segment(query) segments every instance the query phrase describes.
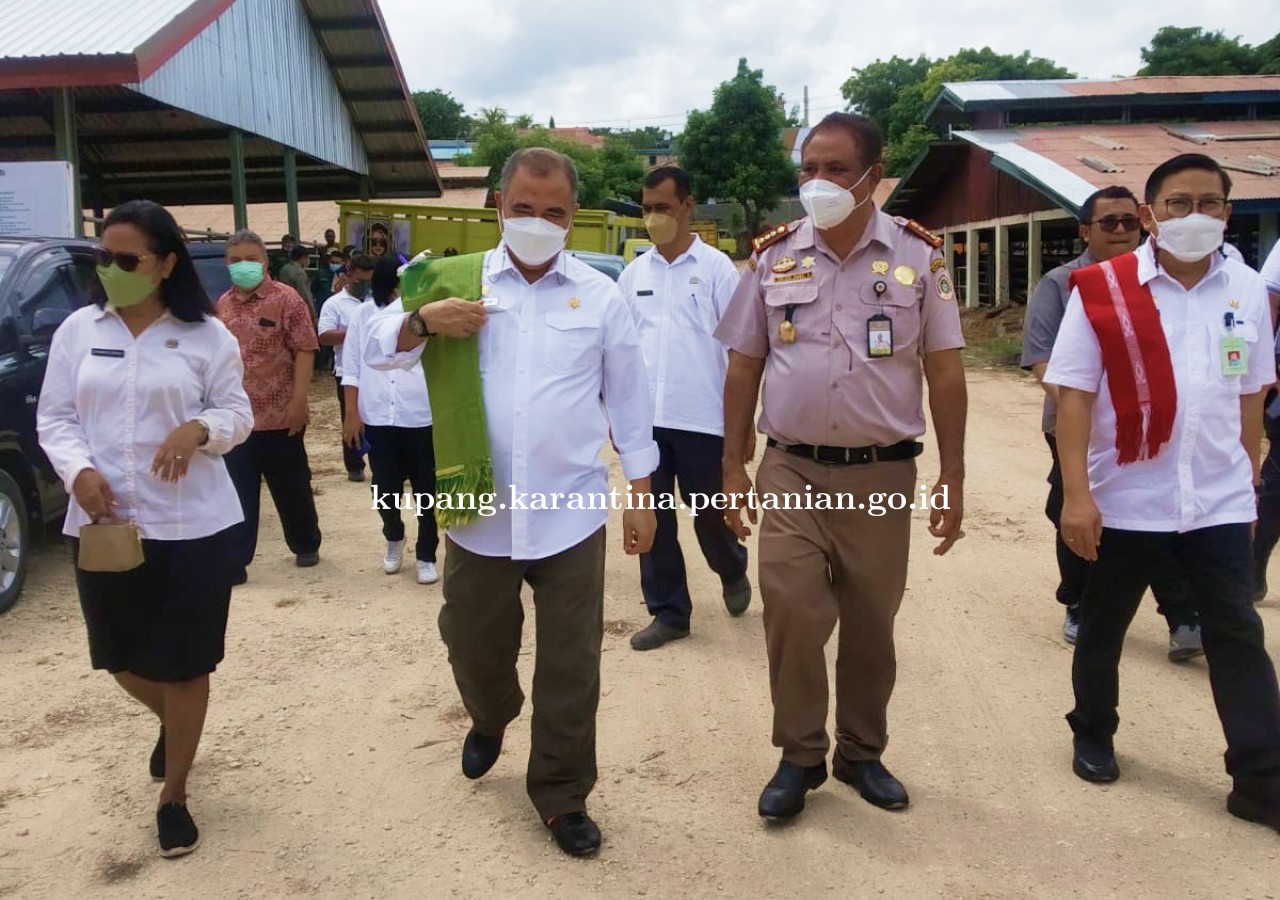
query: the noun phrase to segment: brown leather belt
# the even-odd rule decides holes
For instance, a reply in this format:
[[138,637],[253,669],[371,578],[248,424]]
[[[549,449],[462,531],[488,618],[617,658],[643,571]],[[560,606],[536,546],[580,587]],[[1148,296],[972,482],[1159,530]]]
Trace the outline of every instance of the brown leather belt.
[[772,438],[768,438],[766,446],[779,449],[790,454],[801,456],[821,463],[833,465],[853,465],[912,459],[921,454],[923,450],[922,443],[912,440],[905,440],[889,446],[870,446],[854,448],[819,446],[804,444],[784,445]]

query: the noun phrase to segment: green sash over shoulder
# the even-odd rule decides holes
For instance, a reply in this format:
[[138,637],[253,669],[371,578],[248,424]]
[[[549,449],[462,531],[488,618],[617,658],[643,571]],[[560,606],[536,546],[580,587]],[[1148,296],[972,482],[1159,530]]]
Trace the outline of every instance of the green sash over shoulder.
[[[433,417],[433,439],[436,464],[435,517],[442,529],[463,526],[477,519],[483,504],[480,496],[495,492],[479,359],[478,336],[462,339],[433,335],[421,358]],[[482,300],[483,253],[415,260],[401,274],[401,297],[406,312],[412,312],[427,304],[452,297],[473,301]]]

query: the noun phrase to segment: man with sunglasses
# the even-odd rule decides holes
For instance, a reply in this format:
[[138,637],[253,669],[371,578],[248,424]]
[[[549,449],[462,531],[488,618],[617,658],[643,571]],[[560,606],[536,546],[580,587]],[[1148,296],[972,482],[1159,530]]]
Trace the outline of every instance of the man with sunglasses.
[[[1076,270],[1137,250],[1141,236],[1138,199],[1127,187],[1109,186],[1094,192],[1081,207],[1079,236],[1086,248],[1080,256],[1046,274],[1034,290],[1026,308],[1021,366],[1032,371],[1046,392],[1041,426],[1052,457],[1045,514],[1055,526],[1056,553],[1060,579],[1056,594],[1058,602],[1065,607],[1063,635],[1068,644],[1076,644],[1079,627],[1079,611],[1091,565],[1065,544],[1060,529],[1063,494],[1060,462],[1055,432],[1058,392],[1056,386],[1044,383],[1044,376],[1070,296],[1069,279]],[[1190,659],[1203,653],[1198,620],[1191,605],[1185,580],[1174,571],[1159,572],[1151,587],[1160,613],[1167,619],[1170,635],[1169,659],[1176,662]]]
[[1180,154],[1157,167],[1147,181],[1140,218],[1153,237],[1134,252],[1075,272],[1069,303],[1044,380],[1060,388],[1057,427],[1064,491],[1061,530],[1066,545],[1094,565],[1084,594],[1072,672],[1075,708],[1066,716],[1074,735],[1073,771],[1084,781],[1107,783],[1120,777],[1113,742],[1118,727],[1119,665],[1126,632],[1154,573],[1175,564],[1186,575],[1202,627],[1213,696],[1226,741],[1225,768],[1234,781],[1226,809],[1239,818],[1280,828],[1280,695],[1261,620],[1252,604],[1251,528],[1255,520],[1264,395],[1276,378],[1266,287],[1258,273],[1220,252],[1229,215],[1231,179],[1216,160],[1200,154]]

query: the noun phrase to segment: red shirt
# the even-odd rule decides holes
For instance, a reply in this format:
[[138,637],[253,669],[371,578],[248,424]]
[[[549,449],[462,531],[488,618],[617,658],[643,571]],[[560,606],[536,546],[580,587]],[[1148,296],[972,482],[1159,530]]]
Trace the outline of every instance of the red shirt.
[[304,299],[292,288],[267,277],[253,293],[243,300],[234,286],[219,298],[216,307],[218,316],[239,341],[244,368],[244,387],[253,408],[256,431],[284,429],[287,406],[293,397],[296,353],[316,352],[319,346],[310,311]]

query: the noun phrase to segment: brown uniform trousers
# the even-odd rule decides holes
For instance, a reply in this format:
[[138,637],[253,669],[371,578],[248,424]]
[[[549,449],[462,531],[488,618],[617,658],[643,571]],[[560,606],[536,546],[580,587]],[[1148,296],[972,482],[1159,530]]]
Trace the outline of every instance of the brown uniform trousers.
[[[829,692],[824,647],[839,622],[836,670],[836,738],[838,754],[850,761],[878,760],[887,742],[886,710],[896,679],[894,621],[905,589],[910,537],[911,509],[904,509],[875,516],[864,510],[769,510],[764,511],[759,540],[759,573],[774,711],[773,744],[783,750],[783,760],[806,767],[824,762],[830,745],[826,728]],[[860,504],[872,493],[901,493],[911,505],[916,486],[915,460],[830,466],[770,447],[757,470],[757,493],[805,496],[809,484],[814,495],[825,494],[852,494]]]
[[582,810],[596,780],[595,721],[599,699],[603,612],[605,531],[603,527],[576,546],[543,560],[520,560],[476,555],[447,538],[443,588],[445,603],[438,620],[460,696],[478,731],[491,735],[499,733],[520,713],[524,698],[516,673],[524,616],[520,593],[523,582],[532,587],[536,626],[536,647],[530,756],[527,771],[527,791],[542,820]]

